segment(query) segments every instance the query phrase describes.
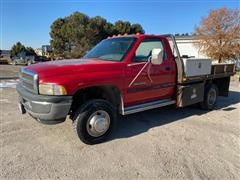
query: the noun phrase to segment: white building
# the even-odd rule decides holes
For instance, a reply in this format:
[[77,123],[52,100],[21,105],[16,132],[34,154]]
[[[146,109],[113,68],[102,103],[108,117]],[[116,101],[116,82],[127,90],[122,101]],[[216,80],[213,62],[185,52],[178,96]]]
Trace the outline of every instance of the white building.
[[37,55],[39,56],[43,56],[43,53],[42,48],[37,48],[34,50]]

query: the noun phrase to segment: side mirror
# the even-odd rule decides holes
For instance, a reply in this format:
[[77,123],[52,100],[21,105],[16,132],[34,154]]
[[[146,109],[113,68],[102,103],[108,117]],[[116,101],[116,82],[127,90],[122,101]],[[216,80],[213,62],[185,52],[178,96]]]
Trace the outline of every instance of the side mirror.
[[163,49],[159,48],[155,48],[152,50],[151,59],[151,63],[155,65],[160,65],[163,61],[163,56],[164,52]]

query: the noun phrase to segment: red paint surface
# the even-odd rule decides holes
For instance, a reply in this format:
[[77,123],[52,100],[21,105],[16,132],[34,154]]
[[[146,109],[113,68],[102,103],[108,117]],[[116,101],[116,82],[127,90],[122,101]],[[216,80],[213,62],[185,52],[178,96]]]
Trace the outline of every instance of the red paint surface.
[[[139,103],[149,101],[172,97],[175,93],[176,79],[176,65],[167,39],[161,36],[145,35],[136,36],[137,40],[132,48],[122,62],[105,61],[88,59],[89,60],[66,60],[43,63],[36,64],[28,67],[31,71],[39,73],[39,83],[50,83],[62,85],[66,88],[68,94],[73,95],[79,89],[87,87],[109,85],[114,86],[118,88],[124,101],[125,106]],[[148,68],[147,66],[138,78],[137,78],[135,82],[146,82],[142,85],[129,87],[129,85],[134,78],[144,65],[146,63],[132,62],[132,58],[138,46],[144,38],[160,38],[164,45],[165,50],[167,54],[167,59],[160,65],[151,65],[150,70],[150,76],[153,82],[149,80],[147,72]]]

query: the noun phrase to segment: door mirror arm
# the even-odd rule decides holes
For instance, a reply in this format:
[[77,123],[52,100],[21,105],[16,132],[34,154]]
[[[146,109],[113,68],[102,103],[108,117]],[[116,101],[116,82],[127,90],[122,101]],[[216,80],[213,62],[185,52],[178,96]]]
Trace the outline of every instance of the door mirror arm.
[[152,56],[151,54],[148,58],[147,62],[151,62],[152,58]]

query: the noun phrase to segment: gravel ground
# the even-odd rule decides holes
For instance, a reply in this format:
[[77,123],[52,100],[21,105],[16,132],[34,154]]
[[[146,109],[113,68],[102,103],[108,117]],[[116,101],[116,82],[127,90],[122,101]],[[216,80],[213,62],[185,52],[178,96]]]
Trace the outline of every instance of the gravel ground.
[[15,66],[11,65],[0,65],[0,79],[12,77],[14,77],[14,78],[18,76],[18,73],[22,67],[25,67],[20,65]]
[[[104,143],[92,146],[86,145],[81,142],[73,132],[70,118],[65,123],[50,126],[41,124],[32,119],[29,115],[20,115],[17,110],[16,102],[17,98],[17,94],[12,83],[10,88],[0,88],[0,123],[1,129],[0,134],[1,172],[0,179],[240,179],[240,87],[239,82],[232,82],[230,96],[227,98],[220,97],[215,110],[209,112],[201,110],[195,107],[191,107],[179,109],[174,109],[170,107],[153,110],[119,118],[119,125],[111,140]],[[8,82],[1,82],[6,85]]]

